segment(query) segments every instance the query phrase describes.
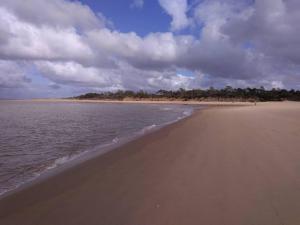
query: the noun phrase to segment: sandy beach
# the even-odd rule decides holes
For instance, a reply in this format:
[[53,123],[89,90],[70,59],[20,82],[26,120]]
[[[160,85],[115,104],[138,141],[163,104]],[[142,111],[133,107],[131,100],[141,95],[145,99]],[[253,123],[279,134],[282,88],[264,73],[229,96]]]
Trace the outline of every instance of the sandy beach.
[[135,140],[101,156],[91,159],[6,197],[0,200],[0,225],[146,225],[296,225],[300,224],[300,103],[281,102],[279,103],[258,103],[258,105],[213,107],[198,111],[192,116]]
[[56,102],[67,103],[107,103],[128,104],[167,104],[194,105],[215,106],[233,106],[248,105],[252,105],[256,104],[254,102],[244,101],[204,101],[190,100],[186,101],[182,100],[167,100],[169,99],[154,100],[142,99],[130,100],[124,99],[126,100],[114,100],[106,99],[108,100],[94,99],[74,99],[52,98],[54,99],[49,98],[47,99],[41,99],[19,100],[6,100],[9,101],[16,101],[27,102],[25,101],[34,102],[43,102],[41,103],[47,102],[58,103]]

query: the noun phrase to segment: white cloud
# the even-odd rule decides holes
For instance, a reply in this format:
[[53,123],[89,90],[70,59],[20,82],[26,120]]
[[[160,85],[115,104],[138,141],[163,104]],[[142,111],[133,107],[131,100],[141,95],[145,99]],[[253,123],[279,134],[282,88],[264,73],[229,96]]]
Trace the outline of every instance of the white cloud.
[[212,39],[215,41],[226,38],[226,37],[222,32],[220,28],[225,24],[227,20],[231,17],[233,9],[233,6],[226,3],[226,0],[225,2],[213,1],[205,1],[201,4],[200,4],[195,8],[194,13],[194,17],[196,21],[197,22],[201,25],[203,26],[203,31],[202,29],[201,36],[202,38],[211,40]]
[[278,88],[280,89],[284,88],[284,83],[283,85],[282,81],[272,81],[271,84],[272,88]]
[[173,89],[173,90],[181,88],[187,89],[192,87],[194,85],[192,85],[195,79],[194,77],[190,77],[184,76],[180,74],[173,74],[168,76],[164,76],[164,74],[161,74],[160,76],[148,78],[148,80],[149,84],[157,88],[158,87],[159,87],[163,88],[168,87],[168,89]]
[[45,25],[40,27],[33,24],[22,21],[5,8],[0,8],[0,55],[2,58],[17,59],[38,59],[61,60],[71,59],[82,60],[87,60],[92,57],[92,52],[88,45],[83,42],[83,37],[77,34],[75,28],[71,27],[62,29],[62,28]]
[[45,25],[57,27],[73,27],[77,29],[83,30],[104,27],[106,22],[104,17],[101,14],[97,15],[87,6],[83,4],[78,1],[54,0],[28,0],[24,1],[14,0],[1,0],[0,5],[4,7],[10,11],[15,15],[22,21],[37,25],[43,26]]
[[190,23],[186,13],[187,13],[188,9],[188,5],[187,0],[159,0],[159,2],[161,6],[172,18],[171,26],[171,30],[176,31],[181,30],[189,26]]
[[78,63],[74,62],[54,62],[40,61],[35,63],[38,69],[44,76],[53,81],[60,84],[65,84],[78,86],[95,87],[106,87],[112,84],[112,86],[118,87],[122,88],[118,83],[120,79],[109,71],[103,70],[93,67],[85,67]]
[[56,84],[68,85],[81,87],[98,88],[111,91],[121,89],[126,89],[137,90],[141,89],[145,90],[168,89],[187,88],[191,87],[195,84],[196,80],[194,77],[187,77],[180,74],[176,74],[176,71],[172,70],[161,71],[141,70],[133,67],[126,63],[119,63],[118,68],[112,69],[107,69],[92,67],[85,67],[75,62],[64,62],[66,63],[54,62],[40,61],[35,63],[36,67],[43,75]]

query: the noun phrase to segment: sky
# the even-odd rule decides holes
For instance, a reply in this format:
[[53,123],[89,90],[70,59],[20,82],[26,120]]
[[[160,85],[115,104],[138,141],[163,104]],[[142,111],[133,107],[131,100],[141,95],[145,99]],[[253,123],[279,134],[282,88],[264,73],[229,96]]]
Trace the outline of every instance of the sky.
[[123,90],[143,90],[153,92],[162,89],[170,90],[217,87],[221,88],[227,85],[235,87],[254,87],[300,89],[300,0],[121,0],[25,0],[0,0],[0,98],[35,98],[76,96],[82,93]]

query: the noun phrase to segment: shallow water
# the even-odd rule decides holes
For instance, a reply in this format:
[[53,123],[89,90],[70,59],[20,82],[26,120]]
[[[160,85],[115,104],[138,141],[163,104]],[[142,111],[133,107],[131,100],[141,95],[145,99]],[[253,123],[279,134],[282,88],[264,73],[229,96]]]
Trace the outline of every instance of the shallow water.
[[36,177],[46,170],[54,168],[83,154],[93,151],[99,150],[105,146],[116,143],[121,139],[130,138],[139,134],[144,133],[154,128],[177,120],[191,114],[193,106],[175,105],[141,104],[114,104],[58,102],[8,101],[0,101],[0,193],[3,193],[16,187]]

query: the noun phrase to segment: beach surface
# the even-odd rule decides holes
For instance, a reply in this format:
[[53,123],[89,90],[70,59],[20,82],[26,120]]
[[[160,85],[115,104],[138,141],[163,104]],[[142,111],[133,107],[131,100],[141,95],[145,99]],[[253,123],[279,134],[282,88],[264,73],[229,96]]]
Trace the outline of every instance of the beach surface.
[[50,102],[77,103],[108,103],[129,104],[171,104],[190,105],[194,105],[215,106],[231,106],[250,105],[254,105],[254,103],[253,102],[245,101],[234,101],[236,100],[230,101],[208,101],[186,100],[188,101],[181,100],[157,99],[159,100],[152,99],[154,100],[148,99],[130,99],[118,100],[102,99],[104,100],[98,99],[63,99],[55,98],[53,99],[41,99],[19,100],[6,100],[9,101],[19,101],[24,102],[28,101],[31,102]]
[[300,225],[300,103],[282,102],[280,103],[259,103],[255,106],[239,106],[211,107],[197,112],[192,116],[135,140],[101,156],[91,159],[10,195],[0,200],[0,224],[9,225],[150,225]]

